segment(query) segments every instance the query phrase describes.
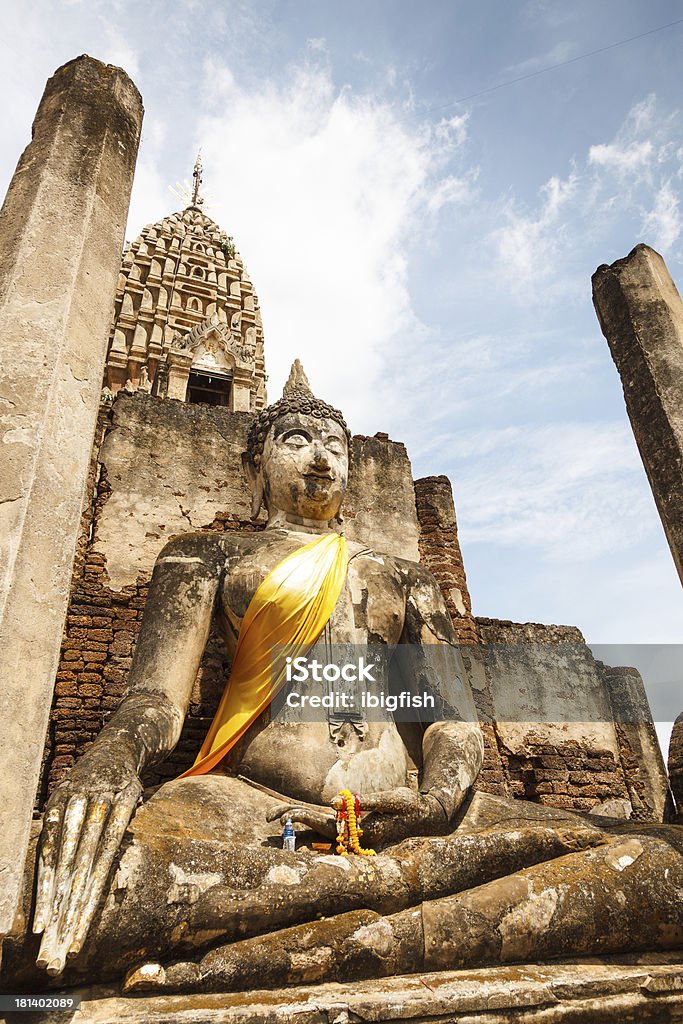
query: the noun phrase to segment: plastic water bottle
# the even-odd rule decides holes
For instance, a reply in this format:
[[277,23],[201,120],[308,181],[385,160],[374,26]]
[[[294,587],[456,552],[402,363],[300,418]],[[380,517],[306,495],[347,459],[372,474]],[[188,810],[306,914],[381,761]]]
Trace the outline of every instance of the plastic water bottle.
[[283,830],[283,849],[291,852],[295,852],[295,832],[293,826],[292,819],[288,817]]

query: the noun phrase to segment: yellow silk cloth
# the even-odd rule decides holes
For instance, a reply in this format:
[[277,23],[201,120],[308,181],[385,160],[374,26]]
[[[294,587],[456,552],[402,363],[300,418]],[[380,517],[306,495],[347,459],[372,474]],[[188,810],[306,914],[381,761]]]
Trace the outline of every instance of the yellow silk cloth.
[[286,657],[295,657],[315,643],[331,616],[344,583],[348,562],[348,552],[344,538],[333,532],[317,539],[291,553],[271,571],[255,592],[242,621],[230,676],[214,719],[194,764],[181,778],[207,773],[218,764],[270,702],[285,681]]

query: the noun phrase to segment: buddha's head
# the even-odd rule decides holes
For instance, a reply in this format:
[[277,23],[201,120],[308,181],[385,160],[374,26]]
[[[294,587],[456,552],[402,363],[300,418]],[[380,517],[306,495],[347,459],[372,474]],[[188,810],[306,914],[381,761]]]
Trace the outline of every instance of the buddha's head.
[[252,518],[256,518],[263,503],[267,507],[269,523],[281,521],[326,522],[338,519],[348,477],[350,433],[341,413],[313,395],[300,363],[296,359],[280,400],[260,412],[250,430],[243,462],[253,493]]

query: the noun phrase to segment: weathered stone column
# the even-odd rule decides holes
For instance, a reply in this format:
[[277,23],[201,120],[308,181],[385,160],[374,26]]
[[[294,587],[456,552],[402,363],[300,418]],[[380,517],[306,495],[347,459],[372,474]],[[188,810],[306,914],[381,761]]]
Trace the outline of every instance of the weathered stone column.
[[450,480],[444,475],[417,479],[414,484],[417,516],[420,526],[420,560],[428,567],[439,583],[454,625],[458,639],[462,644],[478,643],[477,629],[471,612],[471,602],[466,580],[465,570],[458,537],[455,509]]
[[253,378],[253,372],[250,368],[234,367],[230,397],[230,405],[231,411],[240,412],[249,412],[251,401],[251,386]]
[[642,677],[636,669],[628,667],[613,667],[603,666],[602,672],[612,708],[619,745],[621,762],[632,803],[634,792],[643,802],[656,821],[666,820],[672,810],[669,792],[669,782]]
[[683,818],[683,712],[677,718],[673,726],[668,753],[668,771],[670,779],[670,785],[678,814]]
[[11,931],[19,898],[37,780],[48,721],[103,372],[110,323],[143,110],[139,92],[124,72],[83,55],[60,68],[48,82],[33,125],[32,140],[20,159],[0,215],[0,697],[0,804],[4,821],[0,833],[0,936]]
[[189,378],[192,362],[192,353],[184,353],[171,350],[168,357],[168,372],[166,397],[182,401],[186,400]]
[[621,377],[628,414],[678,572],[683,583],[683,303],[661,255],[641,243],[625,258],[612,264],[599,267],[593,276],[593,299],[600,324]]

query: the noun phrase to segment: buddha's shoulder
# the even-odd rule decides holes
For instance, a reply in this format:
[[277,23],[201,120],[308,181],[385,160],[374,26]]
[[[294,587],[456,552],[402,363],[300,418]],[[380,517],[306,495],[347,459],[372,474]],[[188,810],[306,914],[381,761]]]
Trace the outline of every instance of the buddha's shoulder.
[[379,567],[373,571],[388,573],[410,588],[414,586],[425,586],[430,588],[438,585],[430,570],[424,565],[418,562],[356,544],[349,544],[350,561],[362,566],[368,571],[372,571],[374,566]]
[[184,559],[220,561],[251,552],[266,546],[275,539],[268,538],[264,531],[246,532],[228,531],[220,533],[212,530],[203,532],[189,532],[172,537],[166,544],[157,557],[157,562],[167,562]]

